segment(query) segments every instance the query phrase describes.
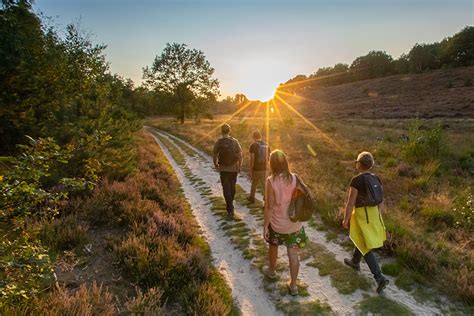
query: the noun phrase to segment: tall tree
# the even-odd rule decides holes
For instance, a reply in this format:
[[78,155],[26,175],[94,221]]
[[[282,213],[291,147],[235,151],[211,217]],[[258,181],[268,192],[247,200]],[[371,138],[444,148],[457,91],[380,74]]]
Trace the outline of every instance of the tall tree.
[[202,51],[188,48],[186,44],[168,43],[160,56],[156,56],[151,67],[146,66],[143,70],[143,77],[148,88],[152,89],[157,92],[166,93],[172,95],[176,106],[174,107],[177,118],[183,123],[186,118],[193,114],[198,116],[206,111],[206,104],[215,101],[219,94],[219,81],[213,77],[214,70]]

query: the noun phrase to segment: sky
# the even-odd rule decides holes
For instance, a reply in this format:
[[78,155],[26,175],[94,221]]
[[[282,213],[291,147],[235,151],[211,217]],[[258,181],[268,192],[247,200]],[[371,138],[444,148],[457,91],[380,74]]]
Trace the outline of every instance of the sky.
[[403,53],[408,52],[415,43],[428,43],[438,41],[459,31],[467,25],[474,25],[474,0],[360,0],[334,0],[330,1],[308,0],[233,0],[95,0],[35,0],[34,9],[53,20],[49,22],[60,30],[70,23],[79,23],[84,30],[91,33],[94,43],[108,45],[105,51],[112,72],[131,79],[138,85],[142,82],[142,68],[151,65],[156,55],[160,55],[167,42],[185,43],[190,47],[202,50],[215,70],[215,77],[220,80],[221,97],[242,93],[251,99],[266,100],[270,99],[278,85],[299,74],[309,75],[320,67],[331,66],[338,62],[349,63],[372,50],[382,50],[397,58]]

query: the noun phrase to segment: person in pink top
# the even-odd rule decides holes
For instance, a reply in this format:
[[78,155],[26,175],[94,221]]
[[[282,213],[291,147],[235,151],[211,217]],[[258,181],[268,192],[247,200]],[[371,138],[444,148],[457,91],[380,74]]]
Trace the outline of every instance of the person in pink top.
[[266,181],[266,187],[264,215],[264,230],[263,234],[264,238],[269,244],[269,267],[263,268],[263,273],[271,279],[276,279],[276,263],[278,255],[278,245],[286,245],[288,253],[291,279],[288,288],[291,295],[298,295],[297,279],[299,270],[299,258],[298,249],[304,247],[307,239],[302,222],[292,222],[289,217],[288,210],[290,204],[293,191],[296,186],[296,176],[290,172],[288,162],[284,153],[280,150],[274,150],[270,156],[270,164],[271,174]]

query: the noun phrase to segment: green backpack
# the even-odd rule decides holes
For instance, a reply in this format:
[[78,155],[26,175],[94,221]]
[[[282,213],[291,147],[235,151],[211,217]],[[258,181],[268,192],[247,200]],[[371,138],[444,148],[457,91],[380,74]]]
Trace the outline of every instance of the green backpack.
[[293,191],[291,200],[288,211],[289,213],[289,217],[292,222],[301,222],[308,221],[312,217],[315,206],[315,201],[313,196],[309,189],[299,177],[300,176],[296,175],[296,186]]

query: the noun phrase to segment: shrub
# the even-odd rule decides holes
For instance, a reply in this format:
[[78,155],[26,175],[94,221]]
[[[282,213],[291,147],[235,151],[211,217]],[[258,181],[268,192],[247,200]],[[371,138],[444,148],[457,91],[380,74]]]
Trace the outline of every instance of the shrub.
[[52,280],[52,264],[47,250],[39,243],[37,239],[30,237],[27,233],[23,232],[12,241],[5,238],[0,242],[0,315],[3,309],[9,306],[16,306],[20,309],[28,305],[31,301],[33,297],[49,286]]
[[80,222],[76,214],[69,214],[69,215],[44,223],[39,236],[43,243],[54,251],[70,250],[76,247],[83,245],[87,242],[87,234],[88,228],[87,224]]
[[76,292],[71,294],[65,287],[58,287],[56,290],[49,294],[47,298],[40,300],[36,300],[35,309],[36,312],[42,315],[69,315],[73,316],[92,315],[99,315],[110,316],[116,314],[116,309],[113,300],[112,294],[106,289],[105,290],[94,281],[91,287],[87,287],[84,283],[80,287]]
[[223,303],[221,298],[214,287],[208,283],[204,283],[196,288],[193,292],[188,295],[184,305],[186,309],[186,313],[190,315],[230,315],[230,308]]
[[403,158],[410,162],[424,163],[430,160],[435,160],[439,159],[446,149],[446,143],[444,131],[439,124],[431,128],[424,129],[420,121],[417,119],[412,121],[409,127],[408,138],[400,143],[400,150]]
[[149,289],[144,293],[137,287],[137,296],[129,300],[126,304],[127,311],[132,315],[155,316],[166,315],[164,306],[163,308],[162,295],[162,291],[158,288],[153,287]]

